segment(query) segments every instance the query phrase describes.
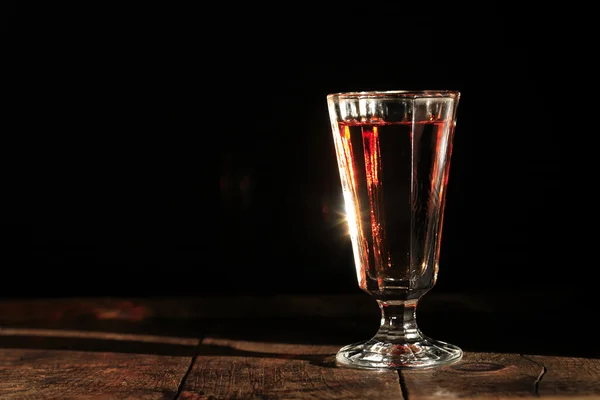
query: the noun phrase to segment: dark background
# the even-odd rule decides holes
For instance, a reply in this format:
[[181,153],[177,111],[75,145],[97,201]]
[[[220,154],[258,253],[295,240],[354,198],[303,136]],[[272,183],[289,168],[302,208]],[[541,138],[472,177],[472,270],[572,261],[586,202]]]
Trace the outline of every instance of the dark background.
[[[212,13],[188,14],[183,10],[51,10],[56,19],[49,24],[42,10],[13,14],[18,22],[9,29],[8,83],[14,89],[5,108],[2,193],[6,202],[2,212],[2,296],[153,295],[228,293],[358,292],[349,241],[339,217],[343,205],[325,98],[328,92],[401,89],[453,89],[462,91],[450,178],[437,291],[544,289],[560,290],[590,287],[594,267],[576,237],[585,207],[570,177],[573,157],[554,122],[568,108],[563,97],[548,89],[568,82],[557,64],[546,62],[546,47],[540,46],[536,21],[520,21],[489,4],[467,13],[431,15],[425,11],[412,15],[389,8],[385,13],[356,9],[351,14],[323,14],[315,7],[298,16],[293,9],[245,14],[243,10],[224,21]],[[216,171],[219,175],[219,199],[215,201]]]

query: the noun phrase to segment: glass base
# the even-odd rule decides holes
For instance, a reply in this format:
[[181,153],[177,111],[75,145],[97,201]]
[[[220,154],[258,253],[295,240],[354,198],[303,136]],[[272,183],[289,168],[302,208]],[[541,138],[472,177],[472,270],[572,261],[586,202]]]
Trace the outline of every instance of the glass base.
[[384,342],[374,339],[348,345],[340,349],[336,356],[336,361],[339,366],[367,369],[408,369],[427,368],[452,364],[462,359],[463,352],[459,347],[440,341],[433,340],[428,337],[418,341],[409,343],[398,343]]

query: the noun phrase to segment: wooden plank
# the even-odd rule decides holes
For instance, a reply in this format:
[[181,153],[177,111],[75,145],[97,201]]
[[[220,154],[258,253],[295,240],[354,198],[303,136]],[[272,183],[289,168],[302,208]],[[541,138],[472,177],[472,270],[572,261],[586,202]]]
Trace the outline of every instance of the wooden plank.
[[[372,297],[356,288],[356,293],[338,294],[322,293],[318,294],[240,295],[220,295],[143,298],[128,297],[48,298],[10,298],[0,299],[0,323],[41,319],[71,319],[89,316],[102,320],[119,320],[140,321],[150,318],[168,318],[187,319],[210,318],[256,318],[314,316],[337,317],[369,317],[379,313],[376,302]],[[464,292],[446,292],[434,290],[425,295],[420,303],[419,309],[423,312],[437,314],[447,314],[449,309],[467,311],[480,314],[529,315],[533,317],[544,314],[548,291],[543,289],[530,289],[513,292],[508,299],[504,292],[495,290]],[[570,302],[565,305],[557,304],[548,315],[552,317],[556,312],[566,310],[583,316],[593,312],[595,303],[591,301],[580,301],[575,308]],[[566,297],[581,298],[583,294],[564,292]]]
[[71,400],[127,399],[134,400],[157,400],[174,399],[178,391],[178,386],[186,373],[191,361],[191,357],[182,357],[112,353],[43,350],[0,349],[0,397],[4,400],[50,399]]
[[363,400],[372,398],[397,400],[402,398],[398,376],[395,371],[366,371],[337,368],[334,364],[334,355],[340,346],[324,345],[296,344],[235,340],[220,338],[208,338],[202,341],[200,354],[197,358],[184,384],[181,396],[181,400],[220,399],[357,399]]
[[554,399],[558,397],[567,397],[571,398],[572,396],[587,397],[592,396],[600,400],[600,359],[527,355],[527,358],[533,361],[543,368],[545,372],[541,377],[538,387],[538,392],[542,398],[546,397]]
[[59,298],[55,299],[16,299],[0,301],[0,342],[3,348],[62,349],[89,351],[141,353],[185,356],[190,354],[198,344],[204,324],[200,321],[181,318],[180,308],[173,304],[173,309],[169,318],[163,312],[157,314],[158,300],[146,302],[142,299],[103,299]]
[[409,370],[400,372],[404,395],[411,400],[420,400],[458,398],[470,399],[479,398],[493,399],[524,398],[537,398],[536,390],[538,377],[542,374],[542,367],[531,361],[517,354],[479,353],[470,353],[466,352],[461,361],[455,364],[438,368],[422,370]]
[[165,335],[131,334],[126,334],[115,332],[85,331],[77,330],[21,328],[0,327],[0,347],[6,349],[10,348],[21,349],[69,350],[103,352],[112,352],[138,354],[148,354],[174,356],[193,356],[199,343],[199,338],[163,336]]
[[219,296],[215,295],[198,297],[120,298],[113,297],[101,298],[11,299],[0,300],[0,323],[7,323],[91,318],[101,320],[143,321],[151,318],[190,319],[215,318],[245,318],[315,316],[360,316],[378,314],[379,310],[375,300],[370,296],[363,292],[355,294],[287,295]]
[[165,336],[142,334],[135,334],[112,332],[85,331],[79,330],[57,329],[16,328],[5,327],[0,326],[0,336],[27,336],[45,338],[64,338],[87,339],[112,340],[117,341],[132,341],[146,343],[157,343],[196,347],[199,343],[199,339],[194,338]]
[[[47,322],[54,321],[77,320],[89,318],[100,320],[116,320],[139,321],[155,316],[156,312],[149,301],[142,299],[116,298],[62,298],[40,299],[35,298],[31,299],[5,299],[0,302],[0,324],[42,321]],[[172,311],[176,313],[178,309],[176,308]]]

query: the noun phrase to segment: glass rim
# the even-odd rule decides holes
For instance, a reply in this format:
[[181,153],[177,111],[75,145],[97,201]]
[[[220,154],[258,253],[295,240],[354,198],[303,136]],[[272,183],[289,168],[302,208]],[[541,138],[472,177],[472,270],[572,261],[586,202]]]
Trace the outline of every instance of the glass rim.
[[327,95],[327,99],[358,99],[381,98],[419,98],[423,97],[440,98],[458,98],[461,93],[457,90],[391,90],[381,91],[375,90],[373,91],[357,91],[332,93]]

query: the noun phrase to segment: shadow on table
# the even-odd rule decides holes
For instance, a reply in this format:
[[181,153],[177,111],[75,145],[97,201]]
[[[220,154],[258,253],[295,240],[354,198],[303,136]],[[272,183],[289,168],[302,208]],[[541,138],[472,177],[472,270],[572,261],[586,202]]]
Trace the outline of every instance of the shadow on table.
[[[177,313],[177,303],[157,302],[155,306],[165,308],[161,312],[139,303],[126,301],[102,302],[76,302],[66,301],[57,305],[43,302],[25,302],[3,303],[0,311],[0,348],[26,348],[135,353],[186,356],[203,353],[260,357],[273,357],[273,353],[257,351],[242,352],[226,345],[207,345],[212,338],[268,344],[297,344],[339,347],[369,338],[376,333],[379,323],[379,311],[372,298],[366,296],[357,298],[350,306],[360,308],[359,315],[353,316],[348,307],[348,299],[332,306],[330,301],[315,303],[305,309],[307,301],[283,303],[276,317],[266,317],[267,312],[259,310],[258,314],[250,315],[241,314],[233,316],[223,306],[223,298],[207,299],[187,306],[181,305]],[[563,297],[560,302],[534,294],[519,297],[510,304],[504,306],[504,300],[496,294],[465,297],[461,296],[432,296],[423,300],[418,311],[418,320],[421,330],[430,337],[455,344],[469,352],[491,352],[573,357],[600,358],[600,348],[589,345],[597,330],[593,324],[592,302],[583,303],[586,307],[574,307]],[[267,307],[272,301],[267,298],[257,302]],[[331,307],[325,311],[329,315],[318,315],[322,307]],[[203,308],[201,318],[191,312]],[[286,315],[288,309],[296,310],[294,315]],[[520,309],[515,307],[520,302],[526,305]]]
[[[600,358],[600,348],[590,345],[589,341],[567,336],[564,330],[558,329],[555,319],[506,317],[495,315],[458,315],[422,312],[418,318],[421,331],[429,337],[457,345],[467,352],[510,353],[551,356]],[[240,330],[237,326],[224,322],[213,325],[213,329],[207,336],[234,340],[279,343],[288,343],[342,346],[348,344],[371,338],[375,333],[379,324],[378,317],[358,319],[309,321],[305,320],[287,321],[256,321],[254,326]],[[594,328],[590,327],[582,331],[593,332]]]
[[29,332],[21,332],[20,334],[4,335],[0,336],[0,352],[4,349],[23,349],[56,350],[99,352],[127,353],[134,354],[147,354],[171,356],[193,356],[197,353],[198,344],[149,342],[132,339],[123,339],[117,340],[111,339],[71,336],[73,337],[65,337],[62,333],[58,336],[38,336],[34,330],[30,328]]
[[[185,324],[165,319],[139,324],[122,322],[118,323],[95,324],[93,328],[75,330],[70,327],[0,327],[0,348],[21,348],[133,353],[179,356],[191,356],[195,354],[225,355],[249,357],[275,357],[273,353],[257,351],[242,351],[227,345],[206,344],[217,339],[232,342],[261,343],[266,347],[281,344],[304,346],[329,346],[334,348],[369,338],[376,332],[379,323],[378,316],[351,318],[312,318],[249,319],[244,321],[218,320],[190,320]],[[419,315],[420,326],[423,332],[430,337],[458,345],[466,352],[490,352],[572,357],[600,358],[598,347],[589,346],[588,341],[566,338],[564,331],[556,329],[556,322],[551,319],[509,319],[495,315],[456,315],[446,316],[439,313],[423,312]]]

